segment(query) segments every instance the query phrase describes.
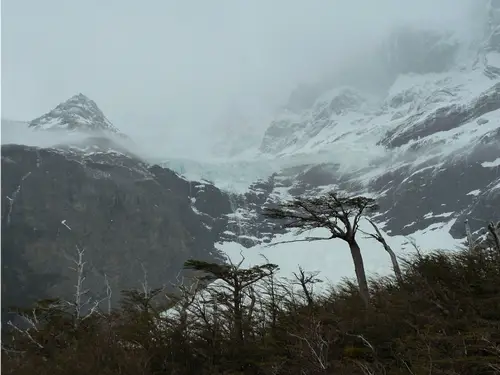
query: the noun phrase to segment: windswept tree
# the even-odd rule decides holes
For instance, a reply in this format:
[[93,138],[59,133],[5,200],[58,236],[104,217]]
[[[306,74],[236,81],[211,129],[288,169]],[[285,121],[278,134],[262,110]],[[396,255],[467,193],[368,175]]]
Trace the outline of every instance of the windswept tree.
[[299,265],[299,272],[294,272],[293,275],[295,280],[292,280],[292,285],[298,285],[301,289],[308,306],[311,307],[314,305],[313,292],[313,288],[315,284],[323,282],[322,280],[318,278],[319,273],[318,271],[312,272],[305,272],[303,268]]
[[240,267],[242,262],[238,264],[219,264],[196,260],[188,260],[185,264],[185,268],[204,272],[207,275],[200,279],[208,281],[222,280],[225,284],[222,289],[228,292],[229,298],[225,299],[231,311],[233,323],[233,331],[234,339],[238,342],[243,342],[244,336],[244,301],[245,293],[252,288],[253,285],[259,281],[270,276],[277,271],[278,266],[270,263],[259,265],[246,269]]
[[284,228],[296,228],[299,234],[313,229],[322,228],[326,229],[332,234],[328,237],[309,237],[289,242],[327,240],[338,238],[348,243],[351,252],[361,297],[367,306],[369,299],[369,290],[360,248],[356,239],[356,235],[359,228],[359,223],[363,215],[374,210],[378,207],[373,199],[365,197],[351,197],[332,192],[319,197],[299,197],[283,203],[276,207],[265,209],[263,214],[267,217],[284,221]]

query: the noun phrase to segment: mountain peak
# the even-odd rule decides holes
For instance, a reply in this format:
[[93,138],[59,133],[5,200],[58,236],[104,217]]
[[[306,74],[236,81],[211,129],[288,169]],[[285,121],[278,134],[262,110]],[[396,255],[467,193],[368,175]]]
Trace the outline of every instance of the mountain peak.
[[107,133],[120,134],[119,130],[107,119],[95,102],[82,93],[78,93],[67,100],[61,103],[47,113],[29,122],[29,126],[37,130],[68,131],[75,131],[97,133]]
[[88,101],[90,102],[93,100],[90,100],[87,96],[82,93],[78,93],[78,94],[73,95],[69,100],[75,99],[84,101]]

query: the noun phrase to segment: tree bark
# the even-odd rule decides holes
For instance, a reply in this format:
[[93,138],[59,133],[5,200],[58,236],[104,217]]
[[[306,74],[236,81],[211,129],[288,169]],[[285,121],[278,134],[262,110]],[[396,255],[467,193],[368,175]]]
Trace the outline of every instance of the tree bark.
[[236,342],[241,343],[243,342],[243,323],[242,300],[241,291],[237,284],[233,293],[234,312],[234,328],[235,332],[234,333]]
[[394,272],[396,276],[397,281],[402,282],[403,282],[403,279],[402,272],[399,265],[397,258],[394,252],[390,246],[386,243],[383,243],[384,249],[389,253],[393,267]]
[[358,283],[361,298],[368,308],[369,302],[369,290],[363,260],[359,246],[354,238],[353,240],[349,241],[348,242],[351,252],[352,258],[354,263],[355,271]]
[[390,256],[390,257],[396,277],[399,282],[403,281],[402,273],[395,253],[392,249],[387,243],[385,239],[382,235],[376,224],[371,220],[367,219],[374,229],[375,229],[376,233],[376,234],[369,235],[375,239],[382,244],[385,250]]

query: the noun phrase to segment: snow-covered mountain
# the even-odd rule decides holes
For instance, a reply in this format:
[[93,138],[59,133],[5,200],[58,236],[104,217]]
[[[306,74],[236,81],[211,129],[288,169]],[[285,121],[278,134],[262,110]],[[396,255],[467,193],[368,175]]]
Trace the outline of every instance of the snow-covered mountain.
[[47,113],[29,122],[29,127],[37,130],[64,131],[74,131],[92,133],[111,134],[124,136],[106,117],[94,101],[81,93],[73,96]]
[[47,113],[31,121],[15,121],[2,118],[2,144],[27,144],[42,147],[54,147],[61,149],[79,150],[85,153],[100,152],[116,152],[128,154],[137,157],[133,150],[137,149],[134,141],[125,134],[119,131],[106,117],[102,111],[93,100],[80,93],[59,104]]
[[[372,196],[377,199],[381,210],[373,217],[400,253],[412,249],[412,243],[406,237],[413,237],[423,249],[443,248],[452,249],[462,243],[466,236],[464,222],[467,218],[476,236],[486,222],[500,220],[500,3],[492,0],[485,15],[484,33],[481,37],[462,40],[455,35],[434,30],[398,29],[381,47],[369,66],[378,86],[388,85],[382,94],[369,89],[374,85],[351,78],[363,70],[347,72],[326,82],[299,87],[292,95],[286,109],[270,123],[252,157],[247,156],[216,163],[171,160],[166,164],[187,176],[203,176],[233,192],[231,200],[233,211],[220,248],[238,259],[242,253],[248,263],[261,262],[260,252],[289,272],[299,264],[312,270],[319,270],[335,281],[342,276],[352,276],[349,252],[331,249],[342,244],[328,243],[284,244],[269,248],[266,244],[292,239],[293,235],[283,231],[261,217],[263,207],[297,195],[311,195],[333,190]],[[369,241],[362,245],[369,273],[389,270],[389,260]]]

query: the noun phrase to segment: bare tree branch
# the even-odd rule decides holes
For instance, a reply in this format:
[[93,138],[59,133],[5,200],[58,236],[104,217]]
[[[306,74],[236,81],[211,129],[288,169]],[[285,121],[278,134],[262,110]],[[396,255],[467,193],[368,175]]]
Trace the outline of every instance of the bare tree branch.
[[285,241],[281,241],[266,245],[265,247],[273,247],[282,244],[292,243],[299,242],[309,242],[325,240],[330,240],[334,238],[336,238],[332,236],[330,237],[307,237],[303,239],[291,240]]
[[298,274],[294,272],[293,274],[296,280],[295,284],[299,285],[304,293],[308,306],[312,306],[314,302],[313,297],[313,291],[312,289],[315,283],[318,283],[323,281],[317,278],[319,272],[314,272],[306,273],[303,268],[299,266],[299,272]]
[[[12,323],[10,320],[7,324],[15,330],[21,334],[26,337],[34,344],[39,348],[43,350],[44,346],[34,339],[29,330],[29,328],[25,329],[21,329]],[[22,317],[30,323],[31,323],[33,328],[37,331],[38,331],[37,327],[25,316]]]
[[292,333],[288,332],[289,335],[298,339],[306,343],[313,357],[316,361],[318,366],[321,370],[325,370],[329,367],[328,358],[329,344],[322,335],[321,330],[321,322],[311,322],[310,338]]
[[68,268],[76,272],[75,292],[73,301],[65,301],[65,303],[73,308],[74,312],[74,327],[78,328],[80,322],[99,312],[99,306],[104,300],[108,299],[108,311],[111,311],[111,289],[106,276],[105,275],[106,291],[106,297],[99,300],[94,300],[92,296],[89,296],[90,289],[84,289],[84,283],[86,279],[84,272],[86,261],[84,261],[85,249],[78,246],[76,246],[76,257],[71,257],[67,256],[72,262],[75,265]]
[[75,327],[77,327],[81,317],[82,309],[83,305],[81,300],[84,295],[88,293],[88,290],[83,290],[83,283],[86,277],[83,275],[84,267],[86,263],[83,259],[85,251],[85,249],[81,249],[76,245],[77,254],[77,258],[72,261],[75,265],[75,268],[69,267],[73,270],[77,273],[77,279],[75,287],[75,297],[74,301],[75,317]]

